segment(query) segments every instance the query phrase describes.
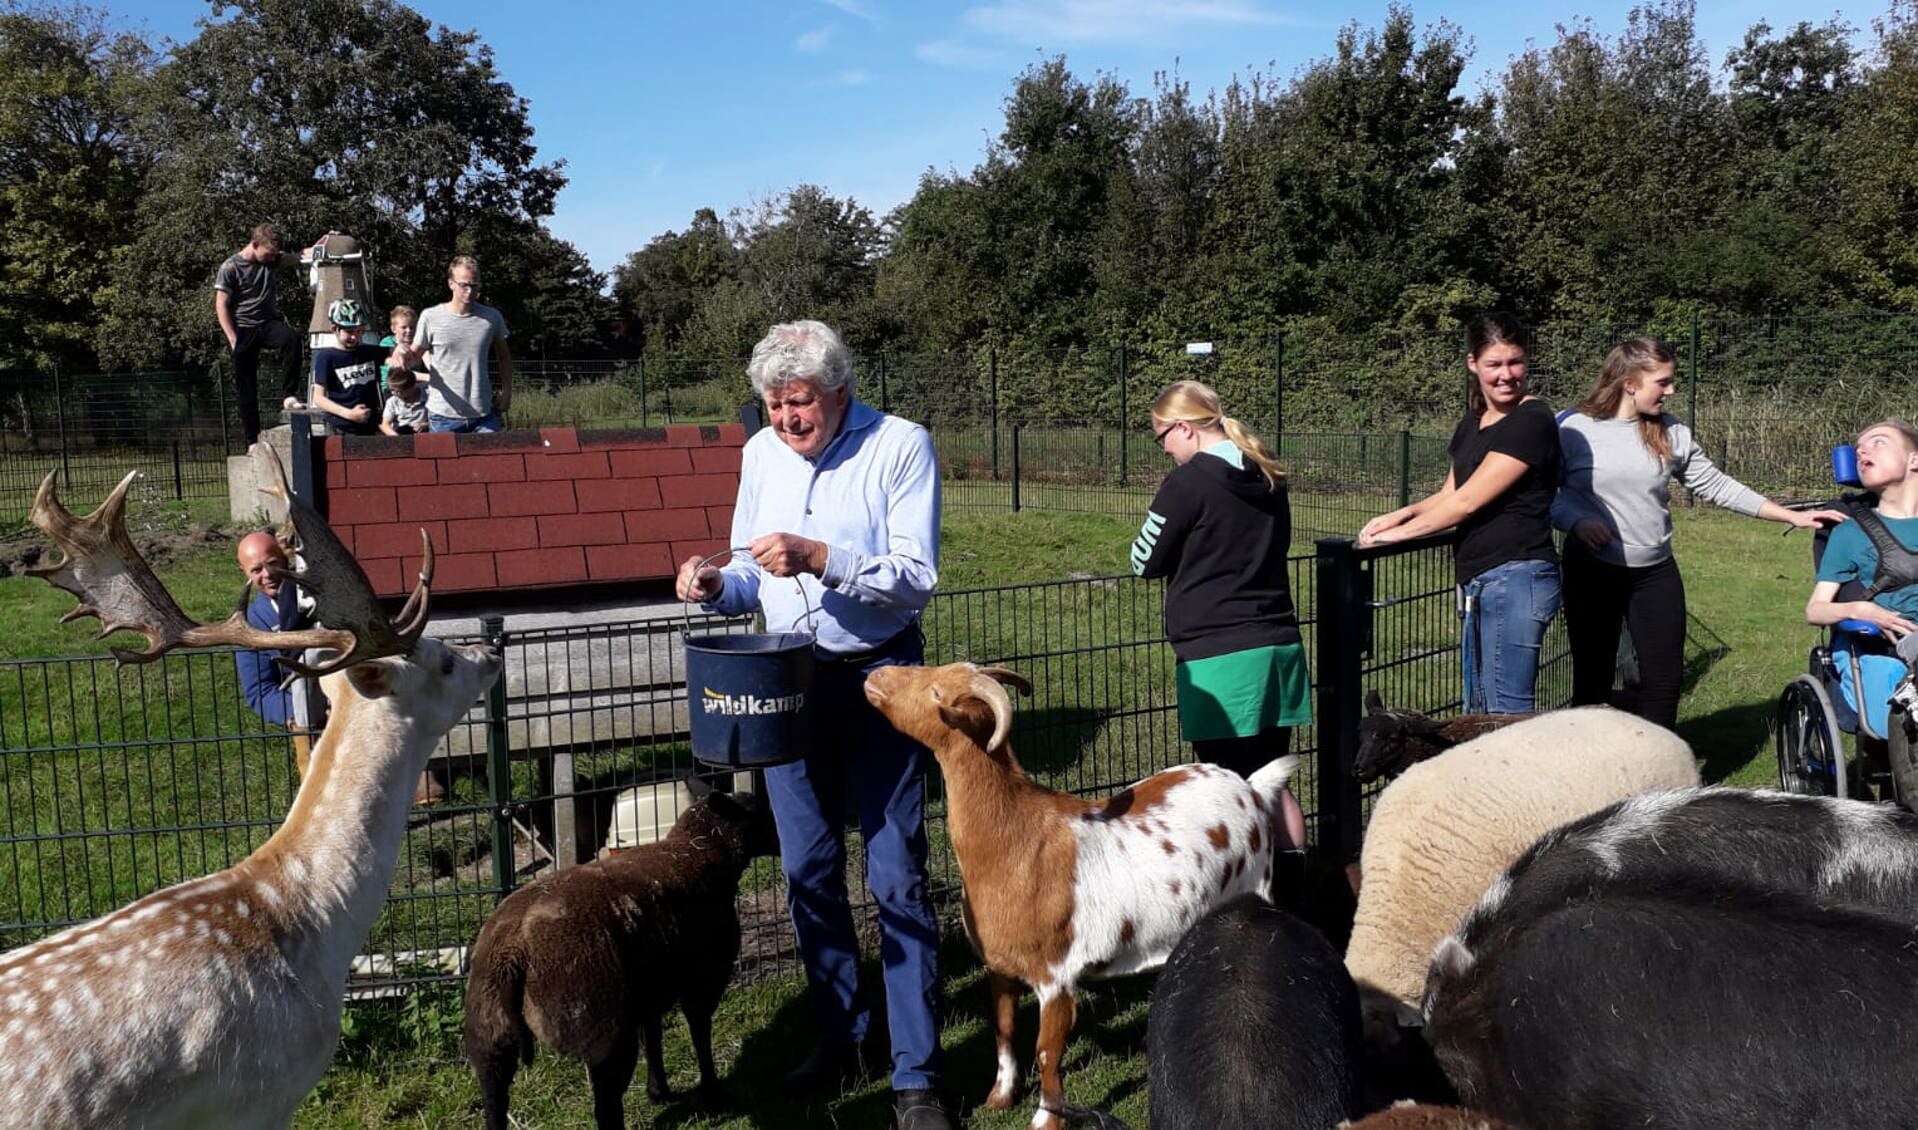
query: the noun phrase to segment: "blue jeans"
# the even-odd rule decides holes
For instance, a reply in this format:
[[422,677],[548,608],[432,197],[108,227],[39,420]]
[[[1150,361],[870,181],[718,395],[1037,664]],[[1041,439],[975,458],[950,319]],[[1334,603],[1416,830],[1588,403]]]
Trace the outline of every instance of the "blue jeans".
[[1462,648],[1466,712],[1471,713],[1511,714],[1528,713],[1536,709],[1536,683],[1545,631],[1561,605],[1560,567],[1554,562],[1526,560],[1505,563],[1479,574],[1461,588]]
[[939,927],[929,895],[924,787],[928,750],[898,732],[863,696],[866,674],[881,666],[923,662],[923,636],[910,628],[884,648],[857,661],[820,661],[813,676],[819,724],[815,754],[800,762],[767,768],[764,775],[778,831],[792,921],[822,1042],[852,1044],[864,1039],[872,1018],[857,996],[859,947],[848,899],[844,829],[848,807],[854,810],[865,846],[866,880],[878,908],[881,957],[895,1090],[935,1088],[940,1074],[938,957]]
[[502,424],[496,412],[489,412],[483,416],[476,418],[453,417],[429,414],[429,432],[476,433],[495,433],[502,430]]

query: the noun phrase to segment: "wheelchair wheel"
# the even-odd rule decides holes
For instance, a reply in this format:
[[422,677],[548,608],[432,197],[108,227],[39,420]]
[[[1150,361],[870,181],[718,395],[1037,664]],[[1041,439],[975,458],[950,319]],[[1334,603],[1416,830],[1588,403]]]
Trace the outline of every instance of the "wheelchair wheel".
[[1843,737],[1835,722],[1835,713],[1823,684],[1809,675],[1799,675],[1787,684],[1778,702],[1775,733],[1780,790],[1803,795],[1849,796]]
[[1918,812],[1918,732],[1918,725],[1909,714],[1895,708],[1888,727],[1887,754],[1894,798],[1897,803],[1908,810]]

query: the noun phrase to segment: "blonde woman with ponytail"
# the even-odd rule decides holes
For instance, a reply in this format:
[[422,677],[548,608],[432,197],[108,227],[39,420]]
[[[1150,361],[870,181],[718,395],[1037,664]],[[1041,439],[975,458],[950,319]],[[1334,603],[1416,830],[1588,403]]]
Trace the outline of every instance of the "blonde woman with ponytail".
[[1790,511],[1748,488],[1711,463],[1687,427],[1663,410],[1676,388],[1674,352],[1665,342],[1637,337],[1612,348],[1590,393],[1560,423],[1563,480],[1551,510],[1553,524],[1567,533],[1563,557],[1566,626],[1573,660],[1573,704],[1607,703],[1613,685],[1620,631],[1629,626],[1640,672],[1636,713],[1657,725],[1675,727],[1682,680],[1686,614],[1683,583],[1672,552],[1668,489],[1675,478],[1696,496],[1741,514],[1800,527],[1844,521],[1847,515],[1837,510]]
[[[1163,390],[1150,406],[1153,439],[1176,465],[1159,489],[1130,555],[1134,573],[1145,578],[1169,577],[1164,600],[1165,631],[1175,654],[1182,737],[1193,744],[1197,760],[1223,766],[1245,776],[1289,752],[1290,728],[1311,722],[1309,673],[1287,577],[1292,523],[1281,463],[1256,435],[1225,413],[1216,392],[1200,382],[1179,380]],[[1289,791],[1284,795],[1285,829],[1292,841],[1280,849],[1302,849],[1305,829],[1298,804]]]

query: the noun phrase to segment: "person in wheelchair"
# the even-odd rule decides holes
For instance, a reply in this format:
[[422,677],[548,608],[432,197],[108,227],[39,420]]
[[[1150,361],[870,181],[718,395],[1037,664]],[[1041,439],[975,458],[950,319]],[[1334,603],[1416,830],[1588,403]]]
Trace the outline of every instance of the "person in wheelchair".
[[1876,752],[1889,739],[1891,775],[1899,797],[1908,807],[1918,798],[1918,762],[1913,759],[1912,720],[1905,710],[1912,696],[1909,676],[1918,660],[1918,475],[1918,429],[1896,417],[1870,425],[1856,441],[1856,479],[1870,494],[1846,497],[1853,520],[1832,528],[1825,541],[1805,615],[1810,624],[1834,627],[1829,652],[1847,706],[1857,714],[1862,753]]

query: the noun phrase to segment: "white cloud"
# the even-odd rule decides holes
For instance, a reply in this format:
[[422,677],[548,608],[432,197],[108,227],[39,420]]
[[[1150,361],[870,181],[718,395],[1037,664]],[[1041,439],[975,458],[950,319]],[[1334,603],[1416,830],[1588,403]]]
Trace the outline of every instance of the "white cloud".
[[836,85],[847,86],[858,86],[868,84],[871,80],[871,74],[865,69],[845,69],[836,72],[833,80]]
[[793,44],[796,51],[811,54],[822,52],[829,45],[832,35],[830,27],[820,27],[801,34]]
[[876,15],[867,0],[822,0],[822,2],[844,13],[869,22],[876,21]]
[[1226,27],[1271,27],[1297,24],[1297,19],[1267,9],[1252,0],[1001,0],[967,9],[962,18],[970,30],[1027,45],[1058,46],[1077,43],[1153,40],[1168,33],[1203,26]]
[[915,47],[914,54],[919,60],[937,65],[961,69],[994,69],[1003,66],[1003,58],[999,52],[948,39],[921,43]]

